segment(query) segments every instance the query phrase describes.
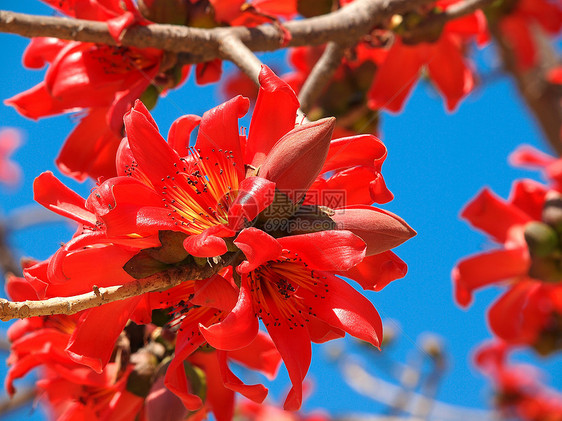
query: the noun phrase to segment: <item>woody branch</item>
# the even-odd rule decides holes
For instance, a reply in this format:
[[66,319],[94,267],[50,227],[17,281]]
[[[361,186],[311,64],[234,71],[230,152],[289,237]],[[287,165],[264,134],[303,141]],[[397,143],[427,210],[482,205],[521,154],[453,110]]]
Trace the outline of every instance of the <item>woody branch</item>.
[[[205,29],[163,24],[153,24],[145,26],[135,26],[126,30],[120,42],[123,46],[132,46],[141,48],[152,47],[172,52],[191,54],[193,62],[202,62],[225,56],[221,51],[222,39],[229,36],[236,38],[246,45],[250,51],[271,51],[286,47],[319,45],[334,41],[341,43],[353,42],[394,15],[410,11],[434,0],[357,0],[349,5],[329,14],[302,20],[288,22],[283,25],[291,36],[287,45],[282,45],[282,35],[277,27],[267,24],[252,28],[238,27]],[[67,18],[31,15],[0,10],[0,32],[13,33],[28,37],[55,37],[61,39],[117,45],[115,41],[110,35],[106,24],[101,22]],[[461,7],[453,14],[447,14],[448,19],[456,18],[487,4],[490,0],[466,0],[467,7]]]
[[121,285],[106,287],[93,287],[93,291],[78,295],[67,297],[57,297],[44,300],[15,302],[0,298],[0,320],[6,321],[18,318],[25,318],[58,314],[70,315],[88,309],[112,302],[126,299],[151,292],[167,290],[187,280],[200,280],[209,278],[225,267],[235,262],[239,255],[238,253],[232,253],[221,258],[218,263],[212,265],[208,264],[201,266],[183,266],[172,268],[144,278]]

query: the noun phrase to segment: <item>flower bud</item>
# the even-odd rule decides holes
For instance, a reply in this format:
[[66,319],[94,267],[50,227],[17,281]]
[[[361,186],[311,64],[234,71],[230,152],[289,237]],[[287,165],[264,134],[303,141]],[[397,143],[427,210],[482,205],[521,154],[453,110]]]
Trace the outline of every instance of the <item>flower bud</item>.
[[337,224],[337,229],[350,231],[361,238],[367,244],[366,255],[368,256],[378,254],[396,247],[417,234],[405,221],[393,213],[372,207],[368,206],[355,206],[347,208],[336,209],[334,215],[331,216],[332,220]]
[[327,156],[333,130],[335,126],[335,118],[331,117],[311,123],[299,125],[282,137],[273,147],[269,153],[259,171],[260,176],[276,183],[277,189],[285,194],[294,202],[298,202],[320,173]]
[[559,232],[562,232],[562,195],[555,191],[549,191],[545,197],[545,203],[543,208],[542,217],[544,222],[552,227]]
[[524,236],[529,248],[530,253],[535,256],[545,257],[552,253],[558,245],[558,237],[556,231],[548,225],[542,222],[534,221],[529,223],[525,227]]
[[146,417],[148,421],[181,421],[186,419],[188,412],[181,400],[175,394],[165,387],[164,382],[164,377],[160,377],[153,385],[145,401],[146,413]]

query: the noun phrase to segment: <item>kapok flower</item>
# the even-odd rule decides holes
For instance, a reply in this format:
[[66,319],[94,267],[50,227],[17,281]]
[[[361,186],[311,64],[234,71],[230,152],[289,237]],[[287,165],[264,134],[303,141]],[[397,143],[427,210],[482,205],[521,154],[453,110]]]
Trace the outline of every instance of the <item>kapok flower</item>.
[[473,291],[491,284],[507,285],[507,290],[491,307],[488,314],[489,323],[493,332],[506,342],[514,344],[529,344],[539,352],[546,354],[560,348],[559,333],[562,326],[562,274],[558,268],[559,244],[557,229],[560,211],[559,195],[554,192],[548,193],[545,187],[528,179],[515,183],[510,201],[503,201],[486,189],[470,202],[461,215],[477,228],[489,234],[502,248],[467,258],[459,262],[452,273],[456,302],[463,306],[470,305]]
[[[393,112],[399,112],[402,108],[405,101],[419,77],[422,68],[426,67],[430,78],[446,101],[447,110],[453,111],[461,100],[471,91],[474,85],[474,79],[471,66],[464,56],[464,50],[469,40],[477,37],[483,41],[486,28],[486,20],[483,11],[479,10],[472,14],[449,22],[444,27],[438,38],[426,41],[410,40],[397,35],[386,57],[378,69],[370,89],[368,97],[369,107],[373,109],[386,109]],[[436,8],[446,9],[457,0],[440,0],[435,3]],[[406,15],[403,22],[407,26],[408,19]]]
[[297,410],[302,402],[302,383],[309,367],[311,355],[311,342],[322,342],[343,336],[345,332],[379,347],[382,336],[382,324],[378,313],[369,301],[346,282],[334,275],[352,268],[364,260],[366,247],[364,241],[349,231],[335,230],[277,238],[255,228],[247,228],[238,235],[234,244],[244,252],[247,259],[236,268],[241,275],[240,292],[236,306],[223,321],[209,327],[200,326],[203,335],[210,345],[218,349],[237,349],[250,343],[258,332],[258,319],[262,320],[285,363],[293,386],[285,402],[284,409]]
[[533,32],[533,27],[536,25],[542,29],[546,34],[557,35],[562,28],[562,5],[558,2],[554,2],[546,0],[518,0],[516,3],[506,2],[507,7],[503,6],[504,10],[500,4],[500,13],[498,25],[507,42],[514,52],[517,66],[522,70],[526,70],[535,65],[537,58],[537,53],[538,49]]
[[539,381],[542,375],[534,366],[510,363],[508,359],[510,348],[504,342],[489,342],[479,348],[475,356],[476,365],[494,384],[496,396],[494,402],[503,415],[510,418],[514,417],[526,421],[533,421],[558,420],[562,419],[562,394],[546,386]]

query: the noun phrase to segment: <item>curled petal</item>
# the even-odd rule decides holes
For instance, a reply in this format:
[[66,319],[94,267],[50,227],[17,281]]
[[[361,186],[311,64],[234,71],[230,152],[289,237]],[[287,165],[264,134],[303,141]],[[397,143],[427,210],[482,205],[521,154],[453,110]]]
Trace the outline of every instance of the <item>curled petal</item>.
[[368,290],[380,291],[392,281],[402,278],[407,274],[407,265],[395,254],[391,251],[387,251],[376,255],[368,256],[360,263],[347,271],[337,274],[354,280],[360,284],[363,289]]
[[246,275],[244,273],[237,303],[233,309],[223,321],[207,327],[200,325],[200,329],[207,342],[216,349],[225,350],[234,350],[242,348],[250,344],[256,337],[259,328],[259,324],[253,307],[252,298],[250,293]]
[[183,245],[186,251],[193,256],[200,257],[209,257],[220,256],[228,251],[225,241],[222,237],[232,236],[236,233],[221,225],[217,225],[203,231],[203,233],[189,236],[183,241]]
[[263,402],[268,392],[266,388],[261,384],[253,385],[245,385],[229,368],[227,362],[227,353],[224,351],[217,350],[217,355],[221,376],[223,380],[224,386],[232,390],[241,394],[252,401],[259,403]]
[[48,171],[38,176],[34,182],[34,199],[39,203],[55,213],[74,220],[85,225],[91,226],[95,226],[97,220],[95,215],[85,208],[85,199],[78,195],[63,184],[54,176],[52,172]]
[[282,248],[281,244],[275,239],[265,232],[255,228],[251,227],[243,230],[233,243],[244,253],[246,260],[239,265],[237,269],[240,273],[247,273],[270,260],[274,260],[281,256]]

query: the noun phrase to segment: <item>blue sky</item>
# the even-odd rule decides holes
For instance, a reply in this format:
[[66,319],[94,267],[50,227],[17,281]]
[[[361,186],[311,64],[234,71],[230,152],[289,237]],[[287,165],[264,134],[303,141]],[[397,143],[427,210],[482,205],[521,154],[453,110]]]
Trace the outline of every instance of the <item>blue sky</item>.
[[[384,178],[396,199],[383,207],[400,215],[418,232],[418,236],[397,249],[397,254],[409,264],[409,273],[404,279],[396,281],[379,293],[366,293],[384,318],[396,320],[391,325],[399,332],[399,342],[375,358],[349,342],[348,352],[357,352],[374,375],[380,372],[373,368],[384,358],[406,361],[417,348],[416,341],[421,334],[432,332],[441,336],[449,358],[449,368],[439,390],[438,400],[452,404],[476,408],[487,408],[491,399],[489,385],[471,366],[471,354],[480,341],[490,337],[484,311],[501,290],[490,289],[477,293],[475,302],[467,312],[453,303],[450,273],[457,259],[494,246],[484,236],[470,229],[458,216],[463,205],[485,185],[506,198],[514,180],[525,177],[540,180],[537,174],[509,167],[506,156],[523,142],[547,150],[538,130],[515,91],[514,85],[506,78],[491,78],[467,98],[453,114],[446,113],[442,99],[427,83],[419,83],[401,115],[383,115],[381,137],[388,149],[388,157],[383,169]],[[37,175],[49,169],[62,178],[53,163],[60,147],[74,124],[72,117],[62,116],[34,122],[21,117],[11,108],[0,104],[0,126],[17,127],[24,132],[25,143],[14,156],[24,170],[24,180],[17,190],[0,190],[0,215],[8,216],[32,202],[32,182]],[[312,364],[309,376],[314,386],[312,396],[305,402],[305,410],[324,408],[335,413],[380,411],[381,407],[357,395],[342,381],[340,372],[326,358],[326,345],[314,347]],[[215,86],[199,88],[190,80],[186,85],[161,99],[154,111],[154,117],[164,134],[174,119],[185,113],[200,114],[218,104],[222,99]],[[0,99],[4,100],[42,80],[43,72],[22,69],[21,55],[28,41],[16,35],[0,34],[4,62],[0,69]],[[19,255],[44,259],[56,250],[60,242],[68,240],[73,228],[66,224],[51,224],[14,232],[10,240]],[[0,8],[30,13],[49,14],[50,9],[37,2],[11,2],[0,0]],[[538,361],[549,373],[550,380],[558,379],[558,388],[562,387],[562,360],[558,357]],[[289,384],[283,367],[279,378],[272,386],[272,397],[280,402]],[[494,49],[489,47],[477,56],[478,66],[488,71],[494,64]],[[63,179],[66,184],[87,196],[92,185]],[[265,63],[285,66],[282,54],[264,56]],[[23,415],[41,419],[40,413],[27,410],[14,415],[14,420]],[[522,353],[521,358],[536,361],[533,355]]]

